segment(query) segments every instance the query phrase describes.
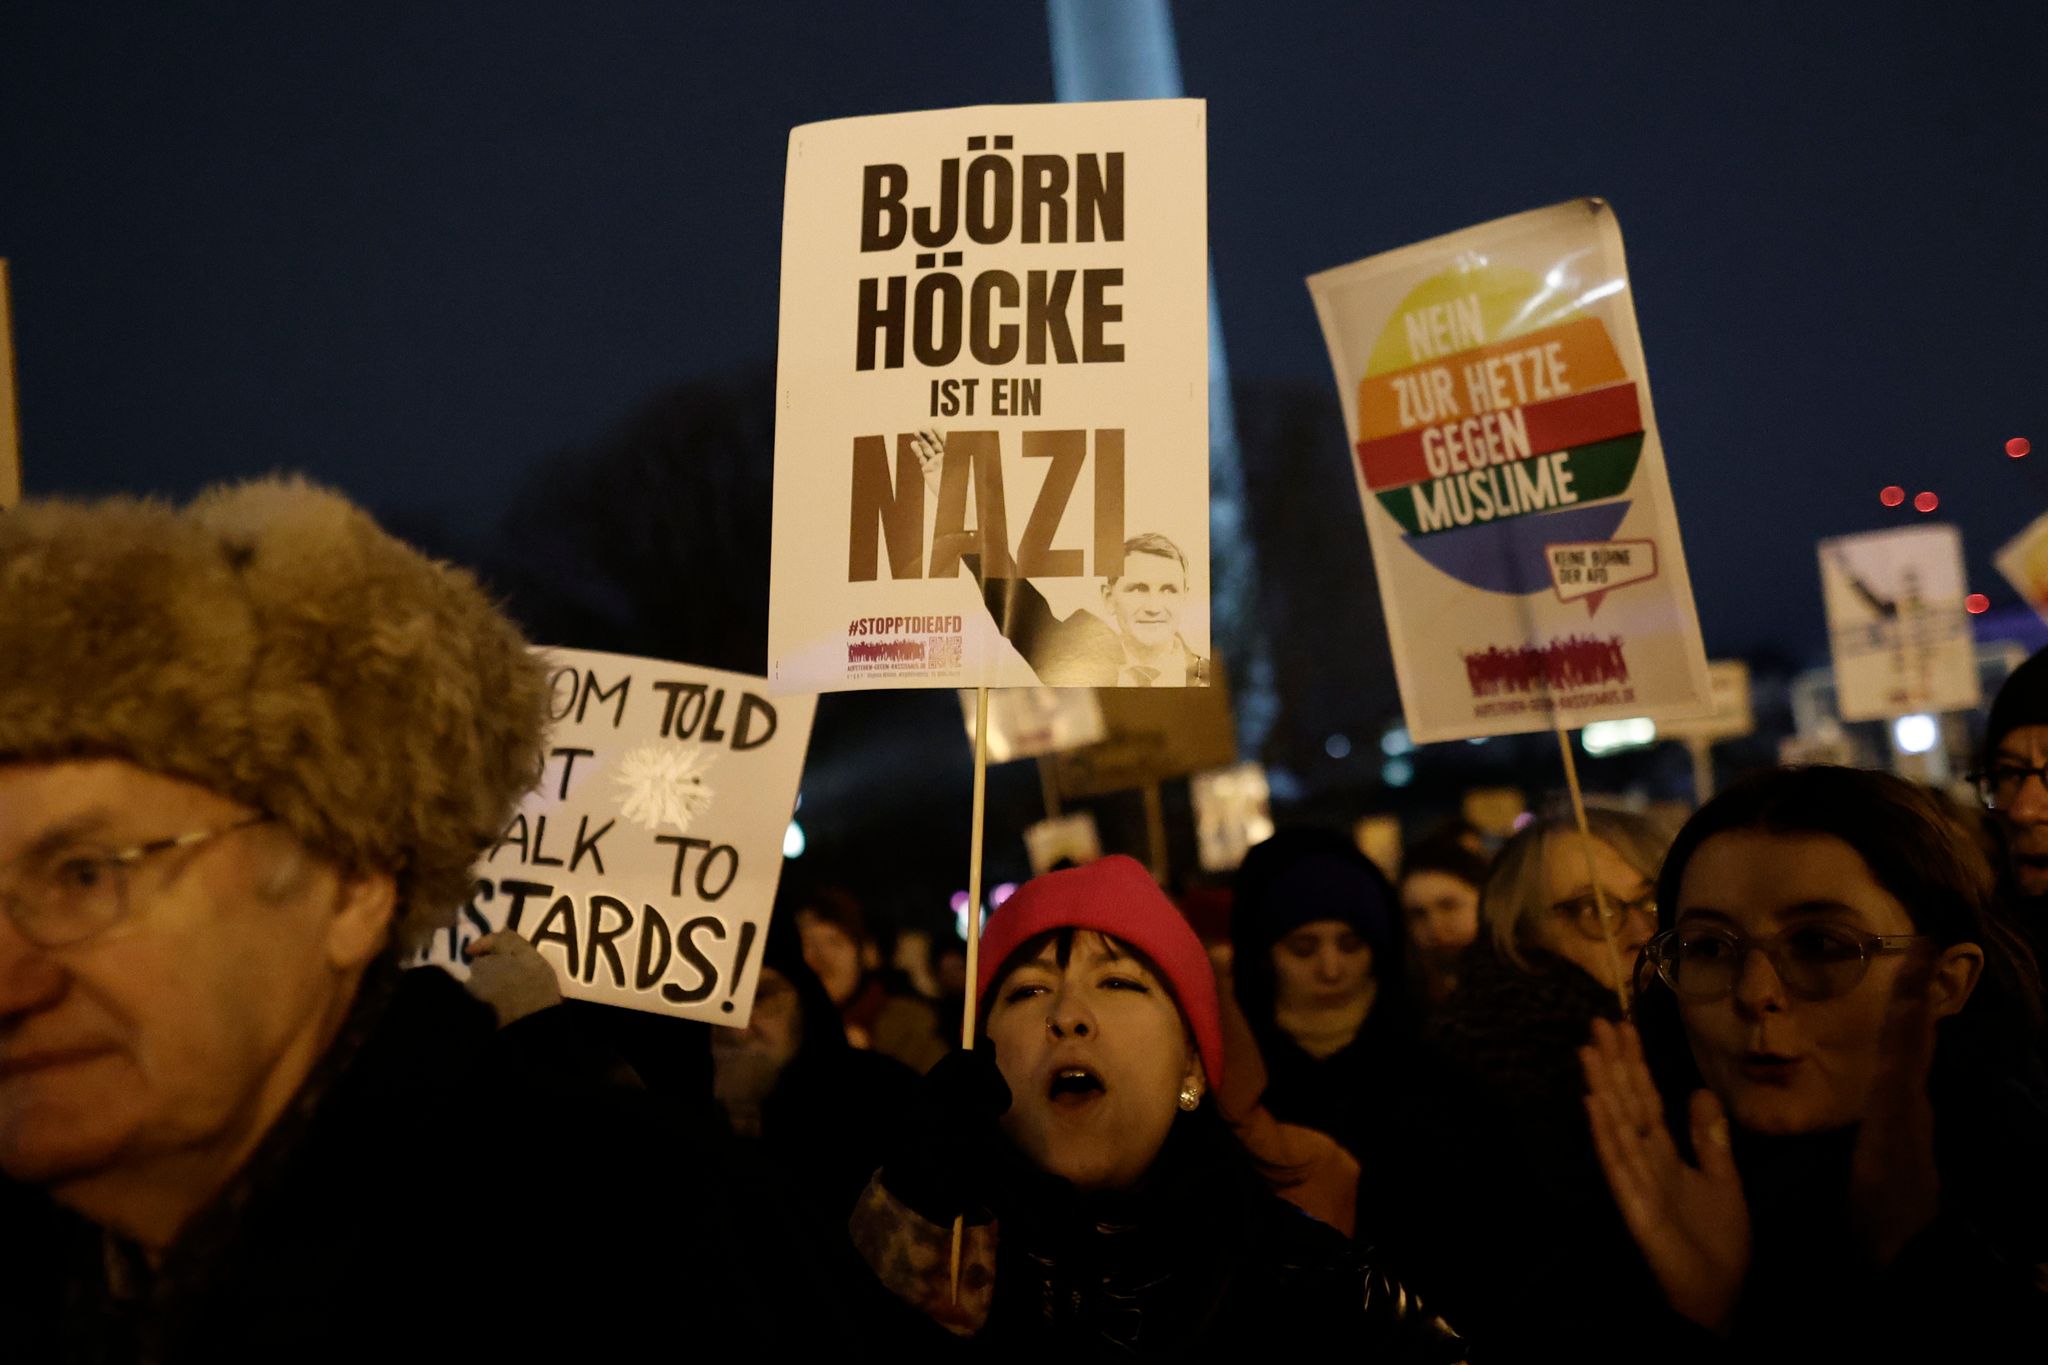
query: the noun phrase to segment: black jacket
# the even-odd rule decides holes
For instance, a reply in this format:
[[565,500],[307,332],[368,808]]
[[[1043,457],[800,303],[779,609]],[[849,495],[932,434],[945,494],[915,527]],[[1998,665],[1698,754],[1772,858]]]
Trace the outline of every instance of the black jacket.
[[[1181,1118],[1145,1179],[1129,1191],[1082,1191],[1037,1170],[1005,1144],[990,1163],[987,1202],[969,1221],[994,1223],[993,1295],[985,1319],[970,1338],[953,1338],[904,1309],[887,1358],[1258,1362],[1273,1353],[1321,1347],[1332,1358],[1435,1365],[1464,1359],[1464,1345],[1446,1325],[1342,1235],[1277,1197],[1218,1117],[1206,1112]],[[856,1214],[856,1238],[878,1276],[897,1294],[935,1297],[944,1291],[900,1278],[913,1261],[943,1278],[950,1219],[936,1222],[890,1194],[891,1168],[886,1166]],[[962,1281],[971,1287],[984,1271],[970,1265]]]
[[563,1359],[608,1360],[655,1348],[669,1354],[742,1336],[767,1315],[750,1277],[731,1264],[735,1222],[745,1226],[715,1138],[664,1114],[646,1092],[589,1072],[590,1050],[560,1033],[568,1016],[547,1010],[498,1033],[490,1011],[443,972],[426,968],[366,985],[354,1015],[302,1094],[224,1195],[194,1219],[154,1272],[91,1225],[18,1188],[0,1187],[0,1337],[7,1362],[200,1362],[518,1360],[560,1351]]

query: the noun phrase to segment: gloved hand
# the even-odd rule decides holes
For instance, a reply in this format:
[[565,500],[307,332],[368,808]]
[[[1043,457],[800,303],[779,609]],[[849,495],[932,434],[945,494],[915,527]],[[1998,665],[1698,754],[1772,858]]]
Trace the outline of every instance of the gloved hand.
[[946,1224],[964,1213],[974,1222],[986,1209],[986,1199],[1002,1137],[997,1122],[1009,1108],[1013,1096],[994,1059],[992,1048],[985,1044],[976,1050],[956,1049],[936,1063],[923,1078],[902,1129],[881,1169],[881,1182],[888,1192],[928,1222]]
[[471,994],[493,1007],[502,1028],[523,1017],[560,1003],[563,998],[555,970],[527,939],[515,932],[505,931],[479,937],[466,947],[472,968],[466,984]]

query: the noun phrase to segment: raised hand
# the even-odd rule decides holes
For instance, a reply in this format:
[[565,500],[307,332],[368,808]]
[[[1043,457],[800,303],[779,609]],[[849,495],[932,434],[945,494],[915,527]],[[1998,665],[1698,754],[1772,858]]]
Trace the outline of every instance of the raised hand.
[[1750,1218],[1730,1147],[1726,1117],[1717,1098],[1702,1090],[1690,1100],[1690,1123],[1698,1167],[1683,1159],[1665,1123],[1660,1100],[1633,1027],[1595,1020],[1592,1041],[1580,1054],[1589,1088],[1586,1102],[1596,1149],[1616,1204],[1674,1310],[1712,1330],[1726,1330],[1752,1256]]
[[940,433],[932,429],[920,429],[912,438],[912,448],[918,457],[925,483],[935,497],[939,492],[944,448],[944,440]]
[[1909,961],[1898,977],[1880,1034],[1880,1059],[1850,1165],[1850,1205],[1852,1217],[1874,1265],[1888,1265],[1911,1238],[1933,1221],[1938,1212],[1940,1184],[1934,1158],[1934,1115],[1927,1085],[1934,1054],[1937,1017],[1929,994],[1934,977],[1931,961]]
[[530,1014],[560,1003],[563,999],[555,969],[524,936],[512,931],[501,931],[475,939],[465,949],[472,967],[467,983],[470,993],[493,1007],[501,1028]]

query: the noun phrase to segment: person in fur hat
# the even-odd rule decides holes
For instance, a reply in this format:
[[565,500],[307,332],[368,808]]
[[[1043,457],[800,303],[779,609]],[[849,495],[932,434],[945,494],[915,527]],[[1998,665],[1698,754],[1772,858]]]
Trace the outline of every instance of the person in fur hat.
[[[290,478],[212,489],[184,508],[148,500],[30,501],[0,520],[0,1332],[7,1360],[180,1361],[478,1358],[573,1344],[606,1359],[654,1318],[671,1344],[699,1291],[707,1319],[746,1303],[701,1232],[716,1199],[671,1177],[691,1169],[690,1139],[618,1087],[579,1090],[564,1072],[522,1066],[486,1008],[444,972],[399,968],[431,932],[453,921],[478,856],[538,774],[545,726],[545,676],[518,632],[465,573],[420,557],[339,496]],[[493,1287],[539,1290],[513,1311],[492,1303]]]

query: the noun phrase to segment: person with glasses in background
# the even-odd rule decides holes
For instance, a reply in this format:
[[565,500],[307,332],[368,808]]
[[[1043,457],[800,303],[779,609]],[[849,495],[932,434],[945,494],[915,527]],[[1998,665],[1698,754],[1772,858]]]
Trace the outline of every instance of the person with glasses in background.
[[1654,878],[1670,834],[1650,818],[1595,805],[1586,811],[1589,842],[1567,806],[1541,812],[1505,843],[1483,879],[1477,939],[1456,959],[1457,986],[1424,1036],[1434,1060],[1431,1086],[1404,1099],[1393,1117],[1406,1179],[1368,1171],[1387,1204],[1381,1226],[1387,1251],[1426,1298],[1438,1299],[1472,1342],[1475,1359],[1633,1360],[1640,1315],[1606,1312],[1609,1301],[1628,1307],[1654,1291],[1626,1228],[1611,1208],[1584,1118],[1577,1049],[1590,1038],[1593,1021],[1618,1019],[1634,959],[1655,931]]
[[1972,777],[1997,833],[2003,856],[2000,867],[2000,904],[2029,947],[2038,965],[2048,964],[2048,649],[2031,656],[2005,680],[1990,710],[1979,769]]
[[[0,1355],[9,1361],[511,1359],[573,1347],[595,1359],[673,1336],[678,1293],[714,1322],[745,1290],[710,1247],[718,1181],[644,1177],[698,1174],[686,1135],[615,1087],[581,1087],[518,1043],[560,1012],[545,1010],[506,1028],[445,971],[403,968],[472,891],[472,865],[540,774],[549,697],[545,667],[469,576],[408,549],[337,494],[277,478],[209,491],[185,509],[142,500],[30,501],[0,518],[0,1288]],[[510,1310],[496,1290],[549,1286]],[[602,1193],[611,1178],[632,1184],[630,1201]]]
[[2048,1129],[2034,1041],[2041,1024],[2031,963],[1992,913],[1993,872],[1978,846],[1929,793],[1884,773],[1817,767],[1772,771],[1737,783],[1700,810],[1679,833],[1657,879],[1661,930],[1644,952],[1635,1025],[1599,1023],[1584,1054],[1589,1122],[1609,1185],[1670,1310],[1664,1331],[1640,1342],[1646,1359],[1688,1338],[1744,1360],[1995,1358],[2001,1349],[2036,1355],[2048,1340]]

